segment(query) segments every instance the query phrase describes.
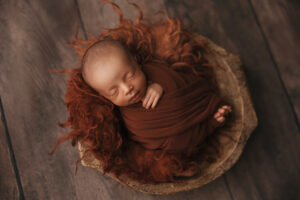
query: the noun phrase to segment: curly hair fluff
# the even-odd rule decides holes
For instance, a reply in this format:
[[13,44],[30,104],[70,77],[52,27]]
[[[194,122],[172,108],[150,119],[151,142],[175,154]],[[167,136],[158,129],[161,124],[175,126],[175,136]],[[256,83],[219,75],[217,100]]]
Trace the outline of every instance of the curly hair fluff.
[[[76,166],[75,175],[77,172],[77,165],[85,157],[87,152],[91,152],[103,165],[103,174],[109,172],[114,174],[118,177],[123,175],[143,183],[157,183],[170,181],[177,182],[181,181],[174,179],[173,173],[187,170],[192,170],[197,167],[197,163],[182,154],[178,155],[162,152],[158,150],[149,150],[144,148],[127,137],[126,130],[119,112],[116,106],[111,102],[99,94],[85,82],[82,76],[82,71],[83,59],[88,49],[97,42],[105,40],[117,40],[126,46],[139,64],[143,64],[153,59],[164,60],[175,70],[184,72],[190,70],[197,75],[202,76],[212,77],[210,68],[215,65],[209,64],[203,56],[203,51],[207,50],[207,43],[195,37],[192,32],[184,29],[180,20],[177,17],[171,18],[164,12],[159,12],[155,14],[164,14],[165,19],[158,20],[154,23],[143,23],[143,14],[140,8],[135,4],[130,2],[139,12],[139,16],[136,20],[135,24],[130,20],[123,19],[123,15],[121,10],[118,5],[109,1],[104,2],[110,4],[119,17],[119,27],[110,29],[107,29],[97,36],[89,34],[91,38],[86,40],[77,38],[78,30],[73,41],[68,43],[73,46],[76,51],[81,62],[81,66],[77,68],[64,70],[48,69],[58,73],[72,73],[67,85],[65,97],[65,101],[69,114],[67,121],[58,125],[64,128],[71,125],[72,130],[59,138],[50,154],[52,155],[59,144],[70,139],[73,147],[79,140],[85,142],[89,146],[80,159],[76,161]],[[208,79],[209,82],[214,79]]]

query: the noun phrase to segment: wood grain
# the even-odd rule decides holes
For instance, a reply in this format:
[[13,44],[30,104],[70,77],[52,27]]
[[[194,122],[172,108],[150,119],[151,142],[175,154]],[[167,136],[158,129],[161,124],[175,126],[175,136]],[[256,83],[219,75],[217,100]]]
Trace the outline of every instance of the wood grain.
[[14,167],[11,160],[11,153],[9,147],[9,142],[7,136],[7,131],[5,127],[5,118],[1,98],[0,99],[0,199],[9,199],[13,200],[16,199],[20,199],[19,191],[17,183],[15,174]]
[[[81,15],[84,28],[87,32],[96,35],[102,32],[106,28],[112,28],[117,27],[118,23],[118,17],[116,13],[112,9],[111,5],[107,4],[102,1],[92,0],[87,2],[83,0],[78,0],[78,4]],[[151,1],[151,4],[149,4],[149,1],[143,0],[137,1],[139,0],[133,0],[129,2],[135,3],[142,9],[144,18],[150,17],[153,14],[158,11],[165,9],[163,0],[157,0]],[[130,5],[127,1],[119,0],[113,0],[112,2],[116,3],[123,11],[124,18],[133,20],[134,21],[139,15],[138,11],[136,10],[134,6]],[[156,16],[153,20],[160,18],[160,16]]]
[[75,162],[79,157],[77,151],[70,144],[60,145],[52,158],[49,154],[59,136],[67,131],[58,127],[57,123],[65,121],[67,117],[67,112],[63,101],[67,75],[56,74],[47,70],[49,68],[63,69],[76,67],[76,56],[72,48],[65,44],[72,39],[76,30],[76,26],[80,24],[77,10],[73,1],[64,0],[46,1],[3,1],[0,8],[1,18],[5,31],[0,33],[2,49],[0,63],[0,91],[6,113],[6,118],[24,193],[25,199],[108,199],[107,196],[112,196],[114,183],[109,180],[105,182],[101,175],[85,168],[79,168],[78,176],[74,176]]
[[[174,199],[280,199],[299,199],[300,170],[300,137],[295,115],[299,116],[299,87],[298,74],[299,56],[297,49],[299,31],[298,22],[299,4],[295,1],[267,1],[259,2],[255,0],[227,1],[208,0],[198,1],[193,0],[185,1],[174,0],[170,1],[134,1],[141,5],[147,16],[165,6],[169,13],[181,17],[187,25],[195,24],[196,32],[200,33],[231,52],[241,56],[253,101],[258,116],[259,126],[250,138],[241,158],[231,170],[213,182],[199,189],[174,195],[158,196],[139,193],[124,186],[90,168],[79,166],[78,174],[74,176],[75,162],[79,157],[77,149],[71,147],[69,142],[60,145],[52,157],[48,154],[51,150],[57,138],[68,131],[57,126],[57,122],[63,122],[68,118],[64,103],[64,94],[68,76],[49,72],[47,68],[63,69],[77,67],[78,61],[72,48],[65,43],[72,40],[77,26],[82,23],[76,5],[78,5],[82,16],[83,28],[96,35],[104,28],[98,26],[114,27],[118,20],[110,7],[97,0],[85,1],[51,0],[53,1],[42,0],[20,1],[12,0],[0,2],[0,72],[0,91],[11,141],[24,193],[25,199]],[[11,181],[2,187],[3,182],[1,181],[0,195],[8,195],[9,199],[19,198],[13,195],[18,193],[11,165],[2,165],[3,162],[7,163],[9,152],[1,130],[0,178]],[[139,14],[123,0],[113,1],[120,4],[126,17],[135,17]]]
[[270,52],[276,69],[278,70],[279,76],[281,78],[290,101],[289,103],[295,111],[295,120],[297,121],[299,130],[300,130],[299,120],[300,118],[300,53],[299,49],[300,43],[300,26],[299,22],[300,16],[300,6],[299,2],[292,0],[289,1],[281,0],[272,1],[268,0],[265,1],[251,0],[251,4],[254,9],[257,19],[259,25]]
[[176,15],[184,19],[186,24],[195,24],[196,31],[211,39],[215,42],[229,51],[240,55],[244,64],[243,68],[245,72],[254,104],[258,117],[259,126],[250,138],[246,147],[238,163],[230,170],[225,175],[234,199],[296,199],[300,197],[299,189],[297,189],[300,184],[300,162],[299,158],[300,152],[299,144],[300,140],[299,130],[286,94],[270,52],[260,30],[249,2],[245,0],[241,1],[225,1],[227,2],[205,0],[200,3],[193,1],[165,1],[168,12],[173,16]]

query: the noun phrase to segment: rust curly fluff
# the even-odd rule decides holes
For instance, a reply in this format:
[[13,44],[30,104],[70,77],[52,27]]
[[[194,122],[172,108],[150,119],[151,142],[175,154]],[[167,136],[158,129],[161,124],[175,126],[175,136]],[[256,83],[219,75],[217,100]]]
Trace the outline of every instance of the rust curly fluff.
[[[173,154],[162,152],[159,150],[149,150],[144,148],[132,140],[128,139],[123,122],[117,107],[104,97],[99,95],[95,90],[85,83],[82,76],[82,62],[85,54],[90,47],[97,42],[104,40],[117,40],[124,44],[140,65],[154,59],[161,59],[168,62],[169,66],[176,70],[192,70],[195,74],[204,76],[205,72],[208,77],[212,77],[210,70],[204,70],[216,65],[209,64],[203,56],[203,51],[207,50],[206,43],[193,36],[192,32],[184,29],[181,21],[177,18],[171,18],[164,12],[158,12],[165,15],[165,19],[158,20],[154,23],[143,23],[143,15],[141,9],[135,4],[130,2],[139,12],[139,16],[134,24],[132,21],[123,19],[123,15],[119,6],[112,2],[106,1],[106,3],[110,4],[119,17],[119,27],[106,30],[97,36],[93,36],[86,40],[77,38],[77,32],[74,40],[70,43],[75,49],[81,62],[81,66],[73,69],[60,70],[50,69],[52,71],[59,73],[71,73],[67,86],[65,97],[65,103],[69,113],[67,121],[58,125],[64,128],[71,125],[71,131],[59,138],[50,154],[52,155],[59,144],[71,138],[72,147],[80,140],[90,145],[81,158],[77,160],[75,174],[77,173],[77,164],[85,157],[87,152],[91,152],[103,165],[104,174],[108,172],[115,174],[118,178],[122,175],[140,182],[145,183],[180,182],[181,181],[174,178],[174,173],[179,172],[193,170],[197,169],[197,162],[192,157],[188,157],[183,154]],[[213,85],[215,80],[211,79]]]

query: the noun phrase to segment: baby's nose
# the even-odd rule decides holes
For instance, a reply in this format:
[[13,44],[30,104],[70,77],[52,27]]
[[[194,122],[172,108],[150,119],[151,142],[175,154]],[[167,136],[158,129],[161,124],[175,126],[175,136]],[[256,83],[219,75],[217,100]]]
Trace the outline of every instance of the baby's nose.
[[130,94],[133,90],[133,86],[131,85],[132,86],[127,85],[124,85],[124,90],[126,94]]

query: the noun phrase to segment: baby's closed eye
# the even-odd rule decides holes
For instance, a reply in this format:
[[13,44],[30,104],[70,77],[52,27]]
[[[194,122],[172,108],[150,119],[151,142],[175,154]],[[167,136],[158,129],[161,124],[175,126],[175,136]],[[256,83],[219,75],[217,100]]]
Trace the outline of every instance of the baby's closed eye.
[[135,76],[136,72],[136,70],[132,72],[129,72],[127,77],[129,80]]

